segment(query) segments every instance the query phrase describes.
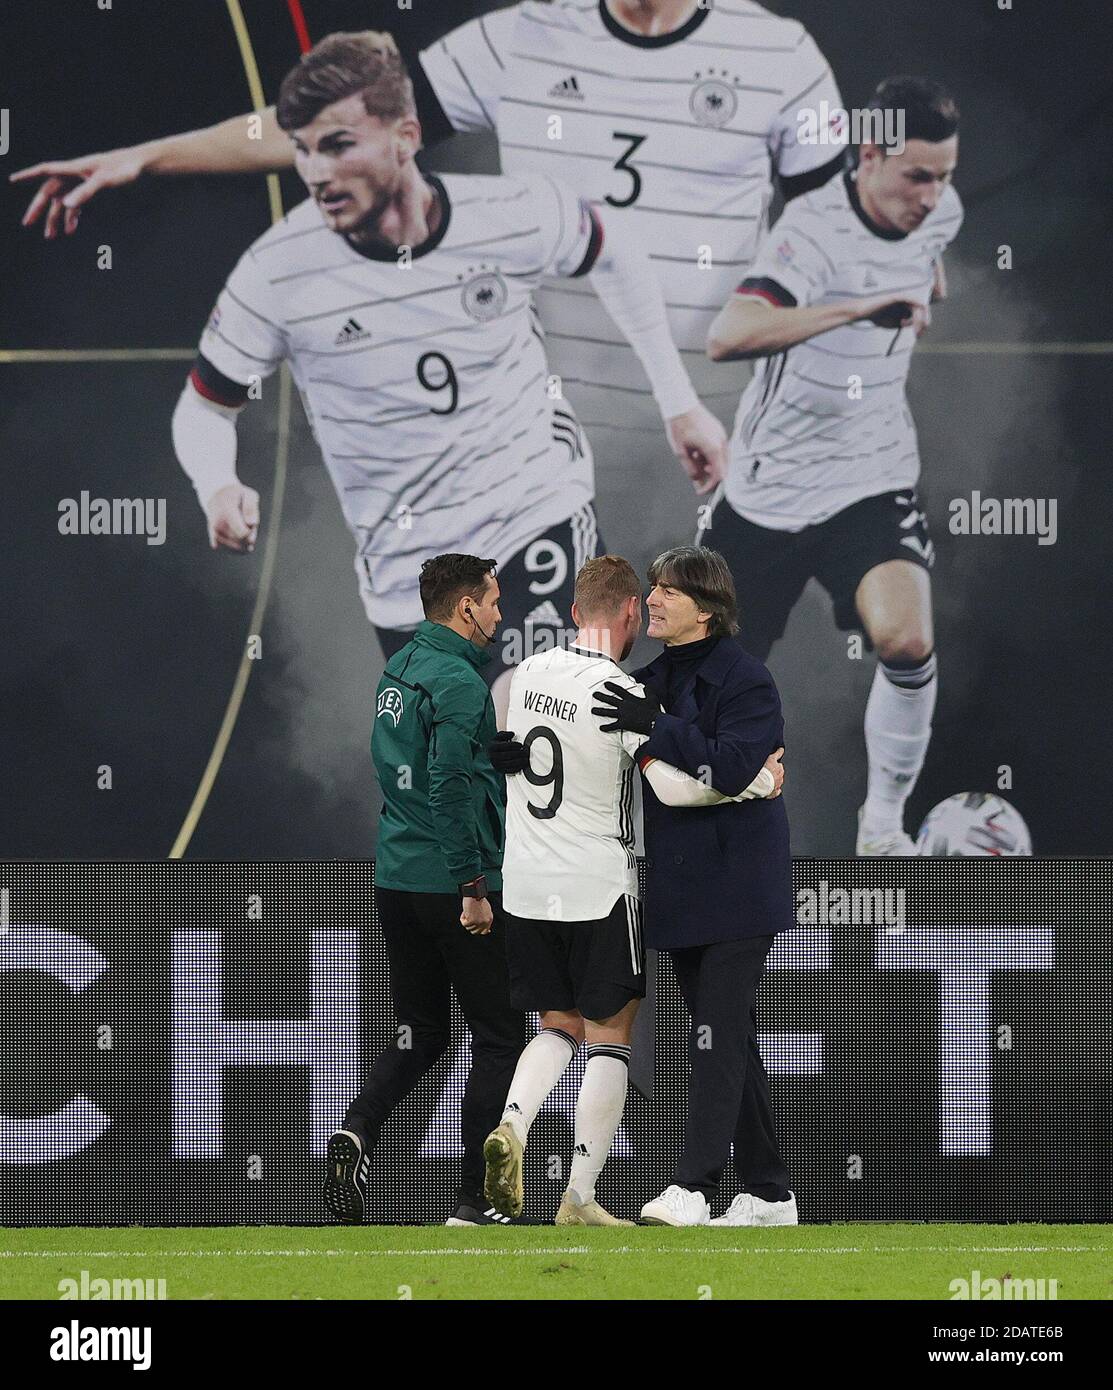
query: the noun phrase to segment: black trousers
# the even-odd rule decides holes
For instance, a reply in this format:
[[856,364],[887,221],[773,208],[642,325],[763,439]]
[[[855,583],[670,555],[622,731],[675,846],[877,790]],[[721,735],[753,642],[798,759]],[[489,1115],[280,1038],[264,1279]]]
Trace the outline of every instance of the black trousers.
[[717,1189],[733,1143],[735,1170],[742,1189],[768,1201],[784,1200],[789,1192],[789,1175],[777,1148],[770,1102],[768,1077],[757,1046],[755,1008],[756,993],[774,937],[770,935],[669,951],[691,1020],[689,1040],[690,1083],[684,1147],[673,1181],[689,1190],[700,1191],[710,1201]]
[[526,1016],[511,1006],[500,893],[490,895],[495,922],[488,936],[474,936],[461,925],[459,895],[408,892],[375,887],[376,904],[388,951],[391,995],[400,1032],[395,1042],[377,1057],[362,1089],[347,1111],[345,1123],[373,1146],[387,1117],[444,1054],[450,1045],[451,991],[455,992],[472,1038],[472,1062],[462,1101],[463,1164],[458,1199],[474,1202],[482,1195],[484,1170],[482,1147],[487,1134],[498,1125],[517,1061],[526,1040]]

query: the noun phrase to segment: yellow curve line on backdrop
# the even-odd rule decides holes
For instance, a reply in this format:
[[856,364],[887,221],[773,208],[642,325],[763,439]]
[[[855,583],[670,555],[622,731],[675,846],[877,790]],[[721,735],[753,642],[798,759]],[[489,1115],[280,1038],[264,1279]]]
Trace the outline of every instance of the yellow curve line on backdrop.
[[20,349],[0,350],[0,364],[48,363],[57,364],[107,362],[192,362],[196,356],[196,348],[118,348],[114,349]]
[[[261,630],[274,571],[286,480],[290,430],[291,390],[288,368],[282,366],[280,373],[274,484],[270,523],[267,528],[259,585],[250,621],[248,637],[257,636]],[[243,700],[253,664],[245,640],[244,649],[220,727],[206,766],[190,807],[168,856],[171,860],[183,857],[202,814],[223,761]],[[238,0],[225,0],[237,41],[254,109],[261,112],[267,106],[247,26]],[[272,174],[267,176],[271,224],[281,221],[283,213],[278,177]]]

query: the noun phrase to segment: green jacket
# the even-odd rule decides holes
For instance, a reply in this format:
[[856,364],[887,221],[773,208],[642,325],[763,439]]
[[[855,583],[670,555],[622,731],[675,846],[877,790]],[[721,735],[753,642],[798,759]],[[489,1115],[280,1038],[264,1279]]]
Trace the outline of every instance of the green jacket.
[[390,659],[378,684],[371,751],[384,799],[376,850],[375,879],[380,886],[411,892],[457,892],[459,885],[485,873],[490,890],[500,890],[505,807],[505,782],[488,760],[486,748],[496,731],[494,708],[487,685],[478,670],[492,656],[444,625],[423,620],[411,641]]

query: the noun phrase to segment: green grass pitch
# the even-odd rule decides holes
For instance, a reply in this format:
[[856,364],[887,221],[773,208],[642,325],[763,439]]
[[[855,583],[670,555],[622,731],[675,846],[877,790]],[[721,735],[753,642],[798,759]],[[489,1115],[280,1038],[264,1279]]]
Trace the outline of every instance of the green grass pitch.
[[58,1300],[60,1280],[161,1279],[168,1299],[668,1299],[949,1299],[951,1280],[1003,1278],[1056,1280],[1059,1299],[1109,1299],[1113,1294],[1113,1226],[836,1224],[783,1229],[634,1229],[379,1227],[68,1228],[10,1229],[0,1234],[0,1297]]

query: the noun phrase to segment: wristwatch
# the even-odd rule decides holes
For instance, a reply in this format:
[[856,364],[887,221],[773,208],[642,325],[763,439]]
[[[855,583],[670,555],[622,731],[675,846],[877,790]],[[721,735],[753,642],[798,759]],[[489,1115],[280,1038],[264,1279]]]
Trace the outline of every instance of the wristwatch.
[[487,881],[485,875],[480,875],[468,882],[460,884],[460,892],[463,897],[470,897],[480,900],[485,899],[488,895]]

